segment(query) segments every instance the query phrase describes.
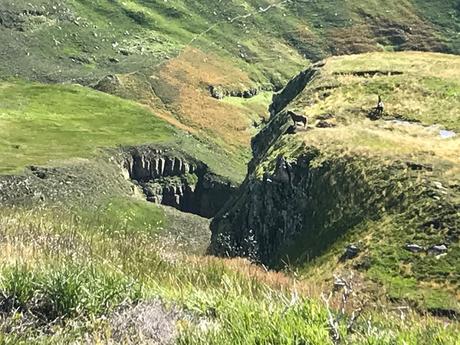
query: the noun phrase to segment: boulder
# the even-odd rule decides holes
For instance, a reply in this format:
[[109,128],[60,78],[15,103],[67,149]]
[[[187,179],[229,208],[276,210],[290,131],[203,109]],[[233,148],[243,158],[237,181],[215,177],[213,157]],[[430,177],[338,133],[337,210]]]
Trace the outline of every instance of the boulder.
[[114,75],[106,75],[93,86],[93,88],[99,91],[109,93],[113,93],[117,90],[122,86],[122,84],[118,76]]
[[344,279],[340,277],[336,277],[334,281],[334,285],[333,290],[335,292],[339,291],[344,288],[346,287],[347,283]]
[[31,169],[32,174],[41,179],[46,179],[48,176],[46,169],[44,168],[39,167],[35,166],[30,166],[30,171]]
[[212,84],[209,88],[211,95],[213,98],[221,100],[222,99],[225,97],[225,94],[222,88],[218,86],[212,86]]
[[254,88],[247,90],[243,91],[241,96],[244,98],[251,98],[255,96],[259,93],[259,90],[255,88]]
[[424,249],[424,248],[419,245],[415,244],[406,244],[404,248],[405,249],[413,253],[417,253],[425,250]]
[[441,245],[435,245],[428,248],[427,252],[428,254],[437,255],[443,254],[447,252],[448,250],[447,246],[443,244]]
[[331,128],[336,127],[336,124],[323,120],[319,121],[316,125],[317,128]]
[[341,262],[352,259],[358,256],[360,249],[355,245],[351,244],[346,247],[345,251],[341,257],[340,260]]

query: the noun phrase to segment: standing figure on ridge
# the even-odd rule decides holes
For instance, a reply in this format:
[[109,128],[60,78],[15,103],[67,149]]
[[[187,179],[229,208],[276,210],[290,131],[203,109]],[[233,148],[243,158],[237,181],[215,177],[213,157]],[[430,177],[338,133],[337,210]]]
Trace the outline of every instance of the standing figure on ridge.
[[379,117],[381,117],[384,111],[384,104],[382,100],[380,95],[378,95],[378,101],[376,109],[376,115]]
[[289,111],[289,114],[294,123],[294,126],[297,126],[298,122],[299,123],[303,124],[303,128],[307,128],[308,124],[308,118],[305,116],[297,114],[291,111]]

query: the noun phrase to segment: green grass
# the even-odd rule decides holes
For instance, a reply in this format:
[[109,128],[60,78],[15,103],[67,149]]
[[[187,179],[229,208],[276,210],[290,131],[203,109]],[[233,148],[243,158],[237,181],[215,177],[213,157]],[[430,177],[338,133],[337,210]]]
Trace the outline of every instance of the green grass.
[[[341,276],[350,271],[355,272],[374,295],[381,294],[422,310],[433,309],[460,310],[458,301],[459,283],[456,273],[460,268],[458,237],[458,212],[460,165],[459,114],[457,110],[460,106],[459,87],[460,60],[457,56],[427,53],[402,52],[398,53],[375,53],[329,58],[320,73],[287,108],[309,117],[309,129],[295,134],[283,135],[269,146],[233,205],[229,205],[213,223],[214,238],[221,234],[229,237],[237,255],[252,248],[246,243],[251,236],[247,229],[253,229],[263,263],[282,268],[288,263],[299,267],[301,276],[312,281],[331,281],[334,274]],[[445,243],[449,249],[447,255],[438,258],[424,253],[414,254],[404,249],[405,245],[414,243],[427,247]],[[273,174],[280,155],[292,163],[294,177],[291,183],[280,183]],[[285,118],[281,112],[259,135],[258,142],[264,142],[285,123],[278,124]],[[356,260],[341,262],[340,258],[348,244],[359,243],[362,251]],[[379,93],[385,102],[384,119],[372,121],[366,117],[376,104]],[[332,128],[315,128],[319,116],[333,113]],[[443,140],[438,133],[441,128],[453,130],[458,136]],[[261,183],[264,173],[269,173],[274,183]],[[396,118],[416,122],[411,124],[391,123]],[[269,234],[266,229],[280,229],[284,235]],[[274,205],[269,215],[262,211],[267,205]],[[292,122],[287,115],[287,126]]]
[[[303,141],[318,148],[333,161],[339,161],[343,154],[361,157],[367,162],[362,166],[351,160],[348,168],[358,172],[367,171],[362,177],[370,187],[378,186],[374,192],[376,196],[384,187],[378,183],[379,177],[389,165],[397,166],[399,162],[411,161],[432,165],[435,169],[429,173],[409,173],[403,170],[396,171],[385,179],[390,187],[386,192],[386,199],[399,188],[408,188],[402,195],[406,201],[393,213],[387,205],[385,216],[379,221],[364,225],[364,231],[360,226],[351,229],[324,254],[325,258],[311,264],[311,270],[320,268],[320,272],[330,271],[348,243],[360,242],[366,249],[364,255],[371,264],[368,277],[381,283],[387,288],[388,295],[401,300],[406,300],[422,308],[442,308],[458,310],[458,281],[450,272],[458,271],[460,262],[457,254],[457,243],[450,241],[446,231],[449,226],[456,227],[456,214],[454,210],[458,194],[454,189],[449,190],[440,200],[433,199],[432,181],[441,181],[445,186],[453,185],[458,181],[460,164],[458,157],[459,139],[442,140],[438,136],[438,130],[428,131],[422,127],[433,125],[459,132],[460,118],[456,110],[460,105],[458,76],[460,69],[458,57],[435,54],[407,53],[375,53],[349,57],[335,58],[328,61],[324,72],[303,94],[292,106],[313,117],[320,114],[332,113],[337,116],[337,128],[324,131],[314,131],[302,137]],[[382,96],[386,106],[385,117],[389,119],[396,117],[419,122],[416,126],[386,125],[379,121],[373,123],[363,119],[374,105],[377,94]],[[453,252],[439,260],[425,255],[413,255],[402,248],[408,243],[416,243],[428,247],[436,243],[448,243]],[[423,224],[435,218],[444,219],[446,228],[438,229],[424,229]],[[356,71],[384,71],[383,75],[369,76],[357,76]],[[325,98],[321,88],[326,85],[335,85]],[[388,71],[400,71],[403,75],[384,75]],[[388,182],[401,173],[401,182]],[[316,99],[315,105],[306,106],[307,100]],[[354,188],[356,193],[360,193],[356,183]],[[370,203],[370,196],[363,196]]]
[[36,164],[46,164],[53,160],[62,160],[72,158],[88,158],[94,156],[98,149],[120,145],[168,142],[176,132],[173,128],[157,118],[148,110],[134,103],[78,86],[32,84],[19,81],[2,83],[0,101],[0,126],[2,134],[0,145],[2,152],[0,163],[2,173],[17,172],[27,165]]
[[[45,165],[58,166],[79,158],[94,158],[100,156],[100,151],[108,148],[126,145],[156,144],[170,147],[188,154],[208,164],[214,172],[236,181],[242,179],[247,158],[244,154],[231,154],[213,141],[205,138],[198,139],[192,135],[184,133],[156,116],[150,109],[134,102],[76,85],[49,85],[15,80],[1,83],[0,88],[0,148],[2,152],[0,159],[0,174],[20,173],[28,165]],[[229,167],[224,161],[232,162]]]
[[[0,5],[3,14],[0,34],[4,38],[5,54],[0,55],[0,78],[20,78],[45,82],[68,82],[89,85],[111,73],[142,83],[142,89],[130,92],[112,91],[125,97],[146,103],[156,112],[164,111],[165,105],[160,102],[152,105],[149,82],[151,76],[159,77],[178,101],[171,105],[166,105],[169,117],[180,124],[201,131],[197,134],[207,147],[198,154],[206,155],[207,149],[219,151],[221,157],[213,164],[224,173],[227,169],[218,165],[222,158],[232,161],[232,178],[241,181],[249,153],[246,146],[253,131],[251,125],[265,100],[257,105],[249,102],[243,107],[212,108],[209,114],[201,114],[203,94],[207,92],[208,80],[203,77],[213,62],[230,68],[222,68],[226,84],[239,88],[270,85],[280,87],[293,75],[309,63],[307,59],[318,59],[331,54],[378,50],[384,46],[395,49],[451,50],[456,53],[455,43],[458,19],[454,2],[433,5],[425,1],[402,1],[387,0],[385,3],[354,1],[338,5],[322,0],[312,3],[287,3],[264,12],[259,9],[266,6],[254,1],[212,2],[204,3],[179,0],[164,2],[96,0],[37,1],[32,4],[24,0]],[[48,137],[51,158],[91,151],[87,146],[129,142],[119,131],[128,130],[127,138],[142,125],[153,126],[153,120],[128,123],[115,129],[109,128],[102,115],[99,121],[89,121],[87,125],[99,129],[103,123],[107,130],[93,133],[97,138],[91,136],[80,121],[68,119],[69,125],[75,125],[78,131],[68,126],[66,136],[86,138],[88,145],[80,145],[79,139],[70,138],[66,152],[61,152],[52,140],[57,140],[54,134]],[[44,144],[37,139],[37,150],[23,147],[24,152],[15,152],[14,160],[8,159],[8,166],[0,164],[2,172],[16,171],[34,155],[38,162],[46,162],[50,157],[41,155]],[[402,44],[393,42],[383,33],[371,33],[376,27],[391,28],[395,26],[414,29],[408,42]],[[14,124],[8,119],[13,136],[0,142],[1,148],[19,144],[10,141],[28,142],[21,133],[31,138],[37,135],[24,131],[24,124]],[[176,60],[194,63],[190,48],[195,48],[202,53],[198,74],[201,79],[193,80],[192,73]],[[240,119],[228,121],[235,127],[214,125],[210,128],[194,121],[201,116],[209,117],[211,123],[218,123],[237,112]],[[51,117],[48,123],[31,123],[37,131],[45,125],[58,136],[65,133]],[[185,85],[202,95],[187,93],[170,86],[166,78],[178,74],[178,85]],[[53,95],[54,102],[61,102],[65,110],[67,101]],[[228,19],[247,14],[252,16],[232,22]],[[356,37],[363,38],[362,46],[356,46],[352,43]],[[143,134],[138,133],[135,142],[144,142]],[[18,14],[26,10],[33,12],[23,17]],[[186,108],[193,102],[198,103],[193,109]],[[151,142],[161,139],[152,134]],[[381,13],[383,18],[375,17],[375,13]],[[206,109],[214,106],[206,102]],[[424,24],[427,20],[435,25]],[[438,46],[438,41],[447,46]]]
[[261,119],[269,115],[267,110],[271,102],[272,92],[262,92],[257,95],[249,99],[238,97],[227,97],[223,99],[223,102],[236,106],[242,109],[244,109],[245,113],[249,119],[256,123],[260,123]]
[[133,280],[113,271],[104,272],[105,266],[87,265],[81,266],[69,261],[64,264],[49,263],[49,265],[44,264],[39,268],[31,268],[20,264],[13,266],[2,267],[2,272],[0,286],[3,294],[12,298],[13,307],[24,312],[28,311],[49,322],[62,317],[70,318],[82,315],[100,314],[117,306],[122,302],[137,301],[141,296],[140,288]]
[[[290,344],[295,343],[318,344],[332,344],[329,332],[327,309],[319,299],[307,293],[303,284],[280,273],[267,272],[240,260],[235,261],[200,257],[188,257],[176,252],[164,252],[151,234],[140,231],[116,235],[81,226],[63,213],[52,220],[40,211],[12,212],[2,209],[1,234],[4,240],[1,245],[0,288],[1,296],[15,301],[15,309],[5,309],[3,318],[0,322],[0,341],[7,344],[34,343],[43,344],[81,341],[86,340],[108,342],[115,330],[110,321],[116,307],[130,308],[138,302],[161,298],[166,306],[179,308],[189,316],[180,318],[176,325],[179,331],[177,344]],[[383,306],[378,306],[378,312],[368,310],[355,322],[355,333],[348,335],[345,329],[350,316],[334,309],[333,313],[339,318],[339,330],[344,344],[454,344],[458,338],[458,324],[445,325],[433,318],[408,313],[404,321]]]
[[[382,95],[386,108],[386,117],[400,117],[421,122],[425,125],[439,124],[453,130],[459,130],[460,119],[458,114],[455,110],[460,103],[459,92],[460,61],[457,56],[436,54],[411,52],[409,53],[377,53],[357,55],[350,57],[339,57],[330,59],[322,75],[311,87],[299,100],[299,107],[303,107],[308,96],[320,100],[312,107],[305,107],[305,111],[313,115],[330,112],[350,118],[352,109],[357,109],[363,113],[375,106],[377,94]],[[371,76],[357,76],[352,73],[380,70],[384,75]],[[324,86],[334,86],[324,99],[320,99],[325,91],[320,90]],[[403,74],[388,76],[384,74],[398,72]]]
[[[317,59],[336,53],[379,50],[383,47],[394,49],[417,49],[450,51],[458,53],[458,37],[459,17],[455,1],[403,1],[387,0],[382,3],[374,1],[353,1],[338,4],[322,0],[309,4],[301,2],[283,4],[264,12],[259,10],[271,4],[248,1],[219,2],[215,1],[203,2],[177,0],[165,2],[130,1],[116,2],[105,0],[89,1],[85,0],[47,1],[37,1],[30,5],[24,0],[18,0],[13,3],[3,4],[0,8],[12,14],[22,31],[10,27],[10,16],[5,19],[6,25],[0,27],[9,48],[1,58],[0,71],[1,76],[20,76],[33,79],[59,81],[79,78],[87,82],[110,73],[124,73],[148,69],[176,55],[189,45],[205,51],[210,51],[223,57],[231,64],[244,70],[255,81],[279,84],[294,74],[304,63],[302,56]],[[392,39],[391,33],[379,32],[378,28],[395,28],[401,28],[407,40],[400,41]],[[25,9],[43,11],[42,15],[25,17],[23,21],[14,16]],[[252,16],[230,22],[230,19],[248,14]],[[131,52],[128,56],[119,53],[120,48]],[[109,62],[113,57],[118,59],[119,63]],[[82,58],[80,62],[70,60],[75,57]]]
[[[202,50],[200,75],[211,65],[206,57],[241,71],[248,83],[237,87],[271,84],[278,87],[309,62],[303,58],[318,59],[331,54],[378,50],[420,49],[458,52],[458,14],[455,1],[408,1],[292,2],[259,14],[260,1],[118,1],[98,0],[34,1],[18,0],[0,5],[1,23],[5,13],[16,15],[26,9],[43,9],[50,14],[34,15],[15,22],[21,29],[0,25],[4,53],[0,55],[0,93],[0,174],[18,173],[30,164],[62,165],[79,158],[96,158],[100,149],[121,145],[151,143],[171,146],[209,164],[214,172],[241,181],[249,153],[240,147],[229,153],[232,141],[214,134],[216,128],[206,127],[198,139],[167,124],[141,105],[74,85],[48,85],[7,79],[11,77],[51,82],[91,83],[110,73],[149,80],[150,76],[179,74],[179,82],[204,94],[208,80],[200,79],[188,86],[192,73],[180,66],[171,72],[165,67],[183,52],[192,47]],[[118,306],[130,307],[137,302],[159,298],[193,316],[179,321],[179,344],[331,344],[326,308],[316,294],[305,293],[302,280],[264,270],[239,261],[187,256],[170,248],[179,247],[175,242],[165,248],[164,226],[169,225],[162,210],[145,202],[120,196],[97,201],[95,208],[63,213],[64,205],[57,205],[57,214],[47,210],[0,210],[0,303],[7,297],[17,302],[18,310],[4,310],[0,319],[0,343],[68,343],[88,339],[103,342],[111,337],[112,328],[107,320]],[[450,184],[458,171],[458,140],[438,140],[417,130],[375,126],[359,117],[374,105],[376,92],[384,96],[388,113],[458,131],[459,79],[458,57],[412,53],[366,55],[330,60],[317,85],[340,82],[340,86],[322,101],[322,91],[313,90],[295,106],[304,107],[302,101],[313,99],[317,103],[306,111],[313,117],[324,112],[335,112],[342,127],[304,140],[325,150],[329,154],[344,153],[380,155],[385,159],[418,159],[442,165],[432,177]],[[405,224],[417,213],[428,220],[438,212],[416,201],[408,215],[364,226],[338,241],[309,269],[330,274],[347,241],[359,240],[358,234],[380,236],[369,248],[373,265],[367,276],[388,289],[388,298],[421,302],[422,307],[456,306],[455,298],[459,257],[452,255],[445,260],[409,256],[400,247],[407,241],[439,241],[446,234],[418,233],[418,224]],[[357,321],[354,335],[345,331],[351,313],[342,314],[334,304],[334,314],[340,317],[340,332],[345,344],[458,344],[458,325],[411,313],[403,320],[384,306],[375,301]],[[266,93],[249,100],[225,99],[222,103],[238,107],[248,120],[257,119],[268,101]],[[406,75],[371,79],[327,74],[328,69],[341,72],[371,69],[402,70]],[[295,158],[302,153],[304,139],[289,141],[271,152]],[[395,27],[412,28],[406,43],[375,30]],[[231,73],[224,82],[234,87],[240,81]],[[172,109],[172,116],[188,126],[180,111]],[[251,12],[253,16],[230,23],[228,19]],[[173,100],[183,95],[171,87],[166,90]],[[401,260],[410,260],[412,272],[398,265]],[[211,120],[220,121],[228,114],[216,111]],[[196,94],[186,94],[183,103],[194,103]],[[365,173],[369,165],[348,166]],[[203,328],[195,319],[209,321],[211,326]]]
[[119,196],[105,201],[100,201],[96,210],[92,209],[83,208],[77,211],[80,220],[86,227],[98,229],[98,231],[104,231],[110,234],[113,229],[118,229],[128,234],[135,233],[141,231],[151,235],[160,234],[165,227],[168,221],[165,217],[164,212],[155,204],[147,202],[144,200],[131,197],[123,197]]

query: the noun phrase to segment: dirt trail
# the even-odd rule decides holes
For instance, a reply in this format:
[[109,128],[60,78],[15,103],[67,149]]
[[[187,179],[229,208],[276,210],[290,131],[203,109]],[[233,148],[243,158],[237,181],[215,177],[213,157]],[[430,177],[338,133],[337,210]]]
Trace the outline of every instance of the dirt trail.
[[[242,15],[239,15],[233,18],[229,18],[228,21],[229,23],[233,23],[238,20],[243,19],[245,19],[258,14],[263,14],[267,12],[271,9],[277,7],[279,7],[285,4],[290,2],[292,0],[283,0],[283,1],[273,4],[271,4],[265,8],[259,7],[259,9],[255,11]],[[191,45],[198,39],[202,37],[211,31],[215,28],[224,23],[225,22],[217,22],[205,30],[198,34],[187,44],[185,48],[186,48]]]

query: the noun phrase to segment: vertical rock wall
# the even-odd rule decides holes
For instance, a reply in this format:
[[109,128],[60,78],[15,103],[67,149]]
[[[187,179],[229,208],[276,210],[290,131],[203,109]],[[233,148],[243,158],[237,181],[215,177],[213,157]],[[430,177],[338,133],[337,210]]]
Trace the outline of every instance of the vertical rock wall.
[[125,149],[121,163],[125,177],[131,180],[141,187],[148,201],[174,207],[182,211],[196,214],[208,218],[213,217],[223,206],[232,195],[236,189],[230,182],[210,172],[208,167],[203,163],[178,153],[149,146],[142,146]]

